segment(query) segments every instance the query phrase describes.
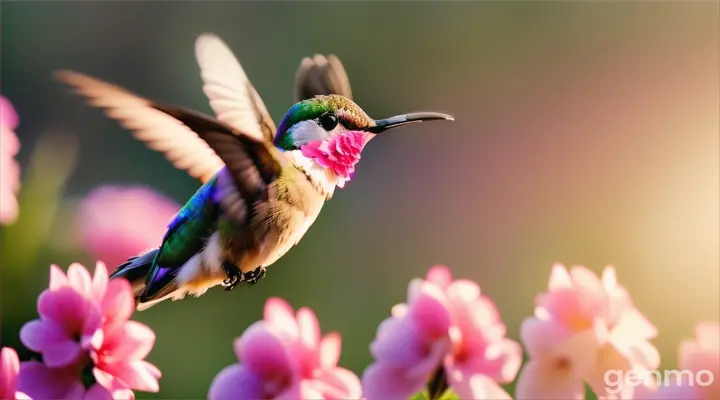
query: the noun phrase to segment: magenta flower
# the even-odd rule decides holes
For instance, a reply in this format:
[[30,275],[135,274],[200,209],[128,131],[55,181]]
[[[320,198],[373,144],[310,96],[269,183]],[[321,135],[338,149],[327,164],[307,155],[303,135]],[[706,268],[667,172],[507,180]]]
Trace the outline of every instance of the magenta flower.
[[[77,264],[72,264],[68,274],[71,278],[69,282],[62,272],[57,266],[51,266],[50,288],[42,292],[38,299],[38,311],[40,319],[29,322],[21,329],[20,336],[25,346],[43,356],[43,362],[50,368],[69,366],[78,362],[79,358],[94,348],[98,348],[102,343],[103,338],[102,323],[102,316],[95,300],[85,295],[84,281],[80,280],[83,271],[87,274],[83,267]],[[63,283],[60,277],[66,280]]]
[[604,377],[607,371],[612,370],[641,372],[657,368],[659,364],[659,355],[655,347],[648,341],[657,334],[654,326],[635,308],[629,295],[623,287],[618,285],[614,269],[608,266],[603,273],[602,281],[591,271],[582,266],[573,267],[569,272],[561,265],[555,265],[549,281],[549,292],[538,296],[536,303],[535,317],[526,319],[521,326],[521,337],[530,358],[519,378],[515,394],[518,399],[535,398],[580,399],[584,397],[583,381],[587,382],[597,395],[609,397],[617,395],[626,398],[632,394],[633,387],[608,387]]
[[355,131],[349,131],[341,134],[335,135],[326,140],[317,140],[306,144],[300,149],[303,155],[314,160],[323,167],[332,169],[339,178],[338,186],[343,187],[346,182],[350,180],[350,176],[355,170],[355,166],[361,157],[361,153],[365,145],[369,140],[369,135],[367,132]]
[[10,400],[21,399],[31,399],[26,394],[17,390],[18,386],[19,361],[18,356],[14,349],[6,347],[0,351],[0,399],[6,399]]
[[20,148],[20,143],[14,131],[18,124],[18,117],[11,103],[4,97],[0,95],[0,224],[4,225],[13,223],[16,219],[18,215],[18,205],[16,196],[20,188],[20,169],[19,165],[14,158]]
[[138,186],[129,187],[106,185],[93,190],[83,200],[80,206],[78,215],[82,242],[88,252],[94,257],[109,265],[119,265],[131,257],[159,245],[168,225],[181,207],[175,202],[146,187]]
[[353,373],[336,365],[340,356],[341,340],[339,333],[332,333],[321,338],[318,322],[314,313],[309,308],[300,308],[295,316],[292,309],[284,300],[277,298],[270,298],[265,305],[264,320],[257,322],[248,328],[234,343],[235,353],[241,363],[228,366],[216,376],[211,385],[208,396],[208,400],[233,399],[335,399],[359,399],[361,392],[360,381]]
[[369,400],[389,398],[406,398],[422,389],[430,377],[440,368],[444,368],[448,384],[460,398],[489,399],[511,398],[497,383],[511,382],[517,374],[522,360],[521,349],[518,343],[504,337],[506,328],[499,316],[493,302],[481,294],[479,285],[467,280],[454,280],[446,267],[437,266],[430,269],[425,280],[416,279],[410,283],[407,304],[396,305],[392,310],[392,316],[381,324],[371,350],[376,362],[365,371],[363,378],[363,389],[365,397]]
[[635,399],[670,400],[682,399],[687,400],[703,400],[720,399],[720,347],[720,323],[703,322],[696,327],[696,338],[692,340],[685,340],[680,346],[679,353],[679,367],[683,374],[679,374],[679,378],[671,378],[661,384],[659,388],[639,387],[635,395]]
[[[51,393],[74,393],[77,382],[81,382],[81,372],[89,368],[98,387],[91,386],[86,389],[111,395],[126,395],[131,389],[157,393],[160,370],[144,360],[150,351],[155,341],[154,333],[144,325],[128,319],[134,310],[133,293],[129,283],[123,279],[115,279],[109,282],[107,270],[103,263],[97,263],[93,279],[83,266],[77,263],[70,266],[67,276],[56,266],[51,267],[50,287],[41,293],[38,302],[39,319],[29,322],[21,329],[20,338],[27,347],[43,355],[43,364],[31,361],[28,366],[27,392],[35,398],[36,386],[43,386]],[[49,382],[45,385],[37,385],[36,382]]]

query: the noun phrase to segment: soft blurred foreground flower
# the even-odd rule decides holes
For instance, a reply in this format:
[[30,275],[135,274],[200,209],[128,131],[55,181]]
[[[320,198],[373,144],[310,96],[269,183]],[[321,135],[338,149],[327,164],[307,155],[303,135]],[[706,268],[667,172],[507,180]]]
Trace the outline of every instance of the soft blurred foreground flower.
[[27,399],[31,399],[24,393],[17,391],[18,384],[19,364],[18,356],[14,349],[6,347],[0,351],[0,399],[4,400]]
[[81,202],[78,212],[81,239],[86,250],[94,257],[112,266],[120,265],[130,257],[159,245],[168,225],[181,207],[170,199],[148,188],[141,186],[126,186],[105,185],[91,191]]
[[38,300],[39,319],[29,322],[21,329],[20,338],[26,347],[41,354],[43,362],[31,361],[22,363],[19,388],[34,398],[81,398],[89,395],[107,398],[126,399],[132,396],[131,389],[157,393],[160,372],[155,366],[143,360],[148,355],[155,341],[154,333],[146,326],[137,322],[128,320],[134,310],[133,293],[129,283],[123,279],[108,280],[107,269],[103,263],[97,263],[93,278],[81,264],[73,264],[69,267],[67,277],[58,266],[51,266],[49,288],[42,292]]
[[655,388],[639,387],[635,399],[670,400],[715,400],[720,398],[720,323],[702,322],[696,328],[696,336],[694,340],[689,339],[681,343],[679,351],[679,373],[659,377],[662,379]]
[[319,325],[314,313],[309,308],[300,308],[295,315],[292,309],[283,299],[272,298],[267,301],[264,311],[264,320],[251,325],[234,344],[234,349],[240,363],[227,367],[216,376],[211,385],[208,396],[209,400],[230,399],[234,400],[251,399],[359,399],[361,394],[360,381],[351,371],[336,366],[342,349],[340,334],[331,333],[321,338]]
[[392,308],[392,317],[386,320],[379,326],[376,339],[371,346],[371,352],[376,360],[365,372],[363,378],[363,390],[365,398],[372,400],[407,398],[422,389],[428,380],[439,371],[444,372],[448,384],[460,398],[485,399],[507,399],[511,397],[497,384],[510,382],[515,378],[522,361],[522,351],[518,343],[505,337],[506,329],[493,302],[481,293],[477,284],[467,280],[454,280],[446,267],[437,266],[430,269],[425,280],[415,279],[409,285],[407,304],[399,304]]
[[4,97],[0,95],[0,225],[5,225],[13,223],[17,219],[18,213],[18,204],[16,196],[20,188],[20,169],[19,165],[14,158],[20,148],[20,143],[14,131],[18,124],[18,117],[11,103]]
[[620,371],[626,374],[632,372],[640,374],[657,368],[660,360],[657,350],[648,340],[657,336],[656,328],[635,308],[627,291],[617,284],[615,270],[611,267],[605,268],[601,281],[591,270],[577,265],[568,271],[563,265],[557,265],[552,269],[548,292],[537,297],[535,316],[525,320],[521,327],[521,338],[530,359],[523,369],[516,387],[516,399],[584,399],[584,382],[588,383],[597,396],[627,398],[632,395],[633,387],[627,387],[621,382],[610,388],[604,377],[608,371]]

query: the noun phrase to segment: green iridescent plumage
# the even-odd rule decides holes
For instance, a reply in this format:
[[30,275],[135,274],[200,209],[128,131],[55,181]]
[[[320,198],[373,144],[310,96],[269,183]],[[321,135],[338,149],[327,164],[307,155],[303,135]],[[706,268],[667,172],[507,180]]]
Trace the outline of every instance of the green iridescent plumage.
[[143,295],[149,298],[153,298],[171,283],[179,268],[202,249],[206,242],[207,237],[213,233],[217,226],[217,219],[220,214],[220,209],[214,199],[215,189],[217,178],[213,178],[202,186],[188,201],[170,224],[164,238],[147,279],[146,288]]
[[352,130],[362,130],[375,125],[374,120],[367,115],[359,106],[349,99],[345,97],[337,95],[328,95],[326,96],[317,96],[311,99],[307,99],[297,103],[290,108],[283,118],[280,124],[274,141],[276,146],[285,150],[289,150],[294,148],[294,144],[291,137],[288,133],[289,128],[301,121],[316,119],[326,112],[334,112],[346,128]]

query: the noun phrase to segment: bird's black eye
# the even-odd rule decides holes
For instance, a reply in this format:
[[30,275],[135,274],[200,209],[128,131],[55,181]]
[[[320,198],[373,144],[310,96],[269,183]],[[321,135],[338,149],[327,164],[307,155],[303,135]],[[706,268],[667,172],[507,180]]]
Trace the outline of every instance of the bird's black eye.
[[322,114],[319,119],[319,122],[322,127],[327,131],[332,131],[338,124],[338,119],[336,115],[332,113],[328,112],[329,113]]

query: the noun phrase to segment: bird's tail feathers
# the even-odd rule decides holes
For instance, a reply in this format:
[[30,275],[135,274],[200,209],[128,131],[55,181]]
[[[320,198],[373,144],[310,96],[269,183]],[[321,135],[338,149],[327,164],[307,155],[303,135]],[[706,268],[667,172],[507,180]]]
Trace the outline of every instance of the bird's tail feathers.
[[142,292],[145,287],[147,277],[151,269],[154,260],[159,250],[158,247],[136,256],[130,258],[124,263],[118,266],[114,272],[110,275],[110,279],[119,278],[126,278],[130,283],[136,298]]

